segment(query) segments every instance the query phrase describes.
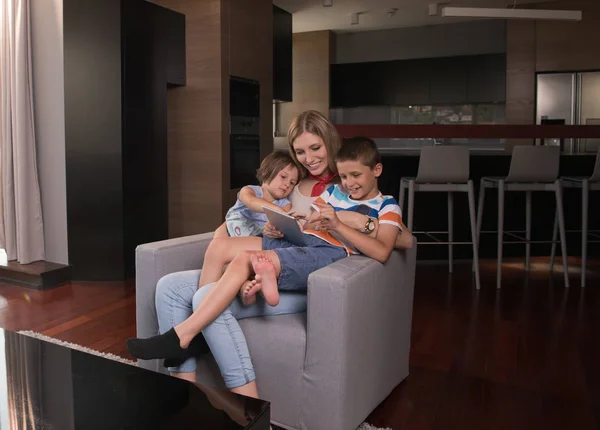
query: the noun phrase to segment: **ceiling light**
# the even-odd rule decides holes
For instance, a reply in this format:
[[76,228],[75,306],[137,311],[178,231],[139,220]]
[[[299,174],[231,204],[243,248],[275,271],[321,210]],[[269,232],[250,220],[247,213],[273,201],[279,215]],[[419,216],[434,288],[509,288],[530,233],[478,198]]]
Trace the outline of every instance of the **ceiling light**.
[[562,20],[581,21],[583,12],[574,10],[554,10],[520,9],[484,8],[462,7],[443,7],[440,14],[444,17],[460,17],[506,19],[522,19],[545,20]]
[[333,0],[323,0],[323,7],[332,7],[333,3]]
[[359,13],[355,13],[351,14],[351,19],[350,24],[353,25],[358,25],[359,23]]

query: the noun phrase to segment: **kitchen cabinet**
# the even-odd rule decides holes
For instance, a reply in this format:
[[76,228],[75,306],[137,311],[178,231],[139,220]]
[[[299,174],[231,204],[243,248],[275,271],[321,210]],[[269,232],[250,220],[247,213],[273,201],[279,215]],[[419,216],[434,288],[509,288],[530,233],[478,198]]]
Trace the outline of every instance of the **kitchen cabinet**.
[[497,103],[505,101],[506,76],[506,57],[502,54],[449,57],[364,63],[331,64],[331,107],[373,106],[384,105],[406,106],[411,105],[485,103]]
[[292,81],[293,65],[292,26],[292,14],[276,6],[273,6],[273,99],[277,101],[292,101],[293,85]]
[[467,60],[467,101],[470,103],[496,103],[505,102],[506,96],[506,57],[503,53],[499,55],[488,55],[470,56]]
[[464,57],[448,57],[444,58],[430,59],[430,104],[459,104],[467,102],[467,62]]

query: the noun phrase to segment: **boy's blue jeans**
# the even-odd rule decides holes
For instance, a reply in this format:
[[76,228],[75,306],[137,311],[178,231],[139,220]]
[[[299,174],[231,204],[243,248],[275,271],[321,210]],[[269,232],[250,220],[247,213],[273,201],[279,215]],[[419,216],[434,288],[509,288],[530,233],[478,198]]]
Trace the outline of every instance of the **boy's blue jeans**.
[[347,256],[348,254],[344,248],[335,246],[319,238],[309,234],[304,235],[307,246],[299,247],[284,239],[275,239],[267,237],[263,237],[262,250],[271,250],[275,252],[280,260],[281,272],[278,281],[279,291],[297,291],[306,289],[309,275],[313,272]]

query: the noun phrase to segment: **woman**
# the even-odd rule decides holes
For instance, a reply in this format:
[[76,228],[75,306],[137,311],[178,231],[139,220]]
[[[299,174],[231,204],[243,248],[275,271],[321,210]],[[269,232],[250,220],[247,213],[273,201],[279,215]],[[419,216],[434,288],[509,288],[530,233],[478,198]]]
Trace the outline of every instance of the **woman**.
[[[208,321],[202,324],[202,332],[218,364],[227,387],[237,393],[252,397],[258,397],[254,373],[244,336],[236,320],[255,316],[276,315],[302,312],[306,311],[307,298],[305,293],[281,291],[279,305],[271,307],[260,300],[252,306],[243,306],[239,300],[227,295],[226,300],[230,305],[223,311],[219,309],[215,319],[204,316]],[[300,115],[292,122],[288,134],[291,155],[304,170],[305,178],[299,183],[290,196],[295,212],[308,215],[313,200],[338,178],[333,158],[340,146],[340,137],[332,124],[317,111],[309,111]],[[157,285],[156,305],[161,333],[169,333],[171,329],[188,323],[192,308],[196,309],[205,298],[212,296],[211,303],[223,299],[212,286],[221,277],[222,271],[205,271],[200,275],[199,271],[190,271],[171,274],[162,278]],[[196,358],[188,358],[181,365],[169,367],[173,375],[188,380],[195,381]],[[367,215],[345,212],[341,220],[355,229],[363,231],[368,220]],[[412,245],[412,238],[407,231],[395,245],[404,248]],[[282,237],[280,233],[267,223],[264,234],[270,237]],[[248,238],[248,250],[256,249],[256,238]],[[182,348],[190,342],[181,339]],[[213,241],[212,246],[219,241]]]

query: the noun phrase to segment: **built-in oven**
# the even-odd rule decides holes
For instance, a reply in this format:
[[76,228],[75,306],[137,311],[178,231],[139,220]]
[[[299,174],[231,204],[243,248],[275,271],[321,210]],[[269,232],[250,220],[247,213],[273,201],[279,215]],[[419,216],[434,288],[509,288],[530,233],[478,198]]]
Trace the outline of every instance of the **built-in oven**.
[[260,136],[259,132],[260,122],[259,118],[236,117],[232,117],[230,124],[231,129],[230,136],[230,189],[240,188],[246,185],[258,185],[258,181],[256,177],[256,172],[260,165]]
[[246,117],[255,118],[260,116],[260,86],[258,81],[234,76],[230,76],[230,117]]

